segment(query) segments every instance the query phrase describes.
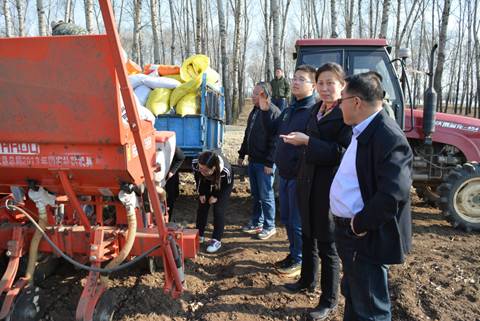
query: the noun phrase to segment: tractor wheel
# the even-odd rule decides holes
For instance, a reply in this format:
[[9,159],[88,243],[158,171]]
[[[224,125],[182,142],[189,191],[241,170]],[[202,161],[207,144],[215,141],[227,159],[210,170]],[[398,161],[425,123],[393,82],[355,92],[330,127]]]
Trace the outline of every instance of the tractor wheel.
[[438,202],[440,198],[440,196],[435,192],[436,188],[427,184],[423,184],[421,185],[416,185],[415,188],[417,194],[419,198],[421,198],[424,203],[432,207],[438,207]]
[[163,261],[162,257],[148,257],[147,260],[147,268],[149,273],[152,274],[158,272],[163,272]]
[[117,307],[119,301],[113,290],[107,290],[100,298],[95,308],[92,321],[114,321],[114,315],[116,311]]
[[437,190],[440,196],[439,204],[444,214],[454,227],[462,228],[468,232],[474,230],[480,230],[480,163],[464,163],[462,167],[459,165],[454,169],[444,178],[444,182],[439,186]]
[[44,304],[42,304],[42,297],[41,293],[40,288],[36,287],[29,287],[22,290],[22,291],[15,300],[12,309],[10,313],[5,320],[8,321],[39,321],[43,315],[43,310]]

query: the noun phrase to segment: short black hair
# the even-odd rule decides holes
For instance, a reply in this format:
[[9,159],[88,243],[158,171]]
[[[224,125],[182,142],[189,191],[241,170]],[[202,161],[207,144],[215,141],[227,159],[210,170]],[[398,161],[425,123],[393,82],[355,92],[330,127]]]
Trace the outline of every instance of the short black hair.
[[385,92],[382,86],[382,78],[380,74],[374,71],[370,71],[346,77],[345,81],[347,82],[345,89],[345,91],[351,94],[359,97],[366,102],[373,103],[377,101],[383,101],[385,94]]
[[267,97],[268,98],[270,98],[272,94],[272,88],[270,84],[270,83],[262,81],[259,82],[255,84],[257,85],[254,86],[258,86],[261,87],[263,91]]
[[314,82],[315,80],[316,69],[314,66],[307,64],[303,64],[298,66],[297,66],[295,70],[295,74],[298,71],[302,71],[307,73],[311,81]]

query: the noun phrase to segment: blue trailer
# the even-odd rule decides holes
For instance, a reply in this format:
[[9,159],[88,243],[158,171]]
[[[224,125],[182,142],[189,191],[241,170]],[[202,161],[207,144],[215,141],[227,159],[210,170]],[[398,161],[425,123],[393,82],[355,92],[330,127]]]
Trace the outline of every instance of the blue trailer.
[[206,150],[214,150],[221,153],[224,139],[225,111],[223,88],[219,88],[206,83],[206,74],[203,74],[202,83],[200,89],[201,94],[200,99],[201,113],[197,115],[191,115],[183,116],[175,114],[166,114],[158,116],[155,123],[155,128],[159,130],[175,131],[176,135],[176,140],[177,144],[183,151],[186,157],[190,159],[196,158],[198,154]]

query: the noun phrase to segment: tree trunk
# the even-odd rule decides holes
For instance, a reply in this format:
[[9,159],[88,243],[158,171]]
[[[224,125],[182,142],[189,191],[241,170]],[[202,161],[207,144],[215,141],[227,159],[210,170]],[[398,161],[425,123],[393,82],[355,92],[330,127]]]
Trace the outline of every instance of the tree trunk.
[[202,39],[201,35],[203,23],[203,17],[202,0],[196,0],[196,31],[195,46],[195,50],[197,54],[201,53],[202,43]]
[[158,25],[159,27],[158,6],[158,0],[151,0],[150,4],[151,14],[151,22],[153,38],[153,47],[154,63],[157,64],[161,63],[160,52],[160,43],[159,30]]
[[349,2],[347,1],[345,1],[345,11],[346,11],[345,15],[345,19],[346,27],[345,26],[346,34],[346,38],[352,38],[353,20],[353,16],[354,0],[349,0]]
[[3,0],[3,9],[5,21],[5,37],[11,37],[13,36],[12,25],[11,15],[10,8],[8,1],[9,0]]
[[475,98],[476,96],[475,103],[475,113],[474,117],[480,118],[480,110],[479,112],[480,104],[480,39],[479,41],[480,24],[477,18],[477,13],[479,9],[478,6],[478,0],[475,0],[474,7],[474,19],[473,17],[474,25],[473,27],[474,31],[474,43],[475,51],[476,73],[476,91]]
[[389,0],[384,0],[383,3],[383,7],[381,24],[379,36],[379,38],[386,38],[387,33],[388,29],[389,11],[391,3],[391,1]]
[[330,0],[331,14],[331,33],[330,37],[333,38],[337,38],[338,36],[336,29],[337,31],[337,17],[336,4],[336,0]]
[[171,48],[170,57],[170,63],[173,64],[174,64],[175,43],[176,42],[175,35],[175,26],[174,7],[173,9],[174,3],[173,5],[174,0],[169,0],[170,17],[171,23],[171,43],[170,50]]
[[373,38],[375,33],[375,31],[373,27],[373,0],[370,0],[369,3],[369,38]]
[[283,61],[282,66],[284,70],[285,68],[285,64],[286,56],[285,58],[286,53],[285,46],[284,41],[285,43],[285,30],[287,23],[289,9],[291,2],[291,0],[287,0],[287,4],[281,7],[285,9],[282,12],[282,25],[280,41],[280,48],[282,53]]
[[[70,22],[70,15],[72,3],[72,0],[66,0],[65,5],[64,21],[69,22]],[[19,1],[20,0],[17,0],[17,4]]]
[[19,31],[19,36],[21,37],[25,36],[25,9],[24,0],[16,0],[17,17],[18,21]]
[[247,0],[243,0],[244,12],[243,19],[244,31],[242,43],[243,47],[241,51],[240,65],[239,90],[239,103],[240,113],[242,112],[245,104],[246,92],[245,94],[246,72],[245,74],[246,66],[246,58],[247,44],[250,27],[250,20],[248,19],[247,8]]
[[441,27],[439,35],[439,43],[437,60],[437,64],[435,72],[434,81],[434,88],[437,93],[437,110],[441,110],[442,106],[442,79],[444,67],[445,59],[445,52],[447,32],[448,22],[450,14],[450,0],[445,0],[444,5],[442,16]]
[[279,68],[281,68],[280,49],[280,30],[279,21],[280,17],[279,13],[278,0],[271,0],[270,4],[271,8],[271,15],[273,22],[273,57],[274,69]]
[[358,0],[358,13],[357,11],[358,17],[358,22],[359,38],[363,38],[363,31],[362,14],[362,0]]
[[85,10],[85,20],[87,32],[91,34],[94,30],[94,17],[93,0],[84,0]]
[[141,64],[140,59],[141,58],[140,53],[140,32],[141,32],[140,28],[141,16],[142,0],[134,0],[134,25],[132,51],[132,55],[131,53],[132,60],[140,64]]
[[234,35],[233,60],[232,64],[233,66],[233,74],[234,78],[232,92],[232,102],[233,104],[232,109],[232,113],[235,121],[237,119],[239,110],[238,105],[238,90],[239,70],[238,61],[239,63],[240,42],[241,24],[242,10],[243,0],[235,0],[235,5],[234,20],[235,24]]
[[226,31],[224,9],[224,5],[222,0],[217,0],[217,8],[219,25],[220,41],[221,52],[222,62],[222,81],[224,89],[224,93],[226,114],[226,118],[227,124],[232,124],[232,113],[230,95],[230,86],[228,68],[229,63],[228,60],[226,45]]
[[38,17],[39,33],[40,36],[46,36],[47,34],[47,30],[45,12],[44,7],[43,0],[37,0],[37,13]]
[[265,64],[265,80],[268,81],[272,79],[271,60],[271,27],[270,20],[271,22],[271,17],[269,13],[269,0],[264,0],[264,16],[265,38],[265,47],[266,51]]

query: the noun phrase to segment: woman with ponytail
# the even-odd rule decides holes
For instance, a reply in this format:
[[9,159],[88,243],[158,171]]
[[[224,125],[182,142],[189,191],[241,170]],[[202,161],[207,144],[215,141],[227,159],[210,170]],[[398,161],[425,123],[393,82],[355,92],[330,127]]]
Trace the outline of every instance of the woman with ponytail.
[[199,155],[198,159],[192,161],[199,199],[196,222],[196,227],[199,231],[200,239],[201,243],[205,240],[204,233],[208,218],[208,214],[211,204],[213,207],[214,217],[212,239],[208,242],[207,252],[212,253],[216,252],[221,246],[221,240],[223,235],[225,222],[225,212],[232,189],[233,185],[233,175],[230,164],[224,157],[212,151],[205,151]]

